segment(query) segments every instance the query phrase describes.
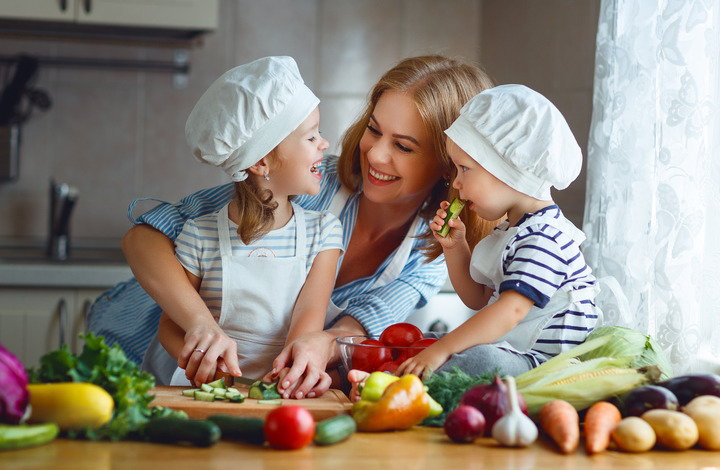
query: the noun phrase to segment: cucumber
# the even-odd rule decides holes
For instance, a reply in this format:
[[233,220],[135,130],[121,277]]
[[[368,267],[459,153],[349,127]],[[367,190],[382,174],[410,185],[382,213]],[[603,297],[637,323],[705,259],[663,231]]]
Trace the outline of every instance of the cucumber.
[[28,425],[0,425],[0,450],[17,449],[45,444],[55,439],[59,432],[59,428],[57,424],[53,423],[44,423],[46,424]]
[[332,445],[343,441],[349,438],[356,431],[357,427],[355,420],[349,415],[345,414],[341,414],[321,421],[316,424],[314,440],[315,444],[320,445]]
[[251,386],[249,390],[249,397],[254,399],[263,400],[271,400],[280,399],[283,397],[277,392],[277,383],[265,383],[261,381],[255,381]]
[[260,445],[265,442],[264,428],[264,420],[259,418],[247,417],[241,417],[218,414],[209,416],[207,419],[213,422],[220,428],[222,437],[224,439],[238,440],[252,444]]
[[185,396],[190,397],[194,397],[194,393],[197,391],[202,391],[199,389],[186,389],[182,391],[182,395]]
[[208,401],[210,402],[215,401],[216,397],[214,393],[210,392],[200,391],[195,391],[194,394],[194,399],[200,401]]
[[457,218],[462,210],[465,204],[464,202],[457,198],[455,198],[450,205],[447,210],[447,215],[445,219],[445,222],[441,229],[437,232],[439,236],[443,237],[447,236],[450,230],[450,226],[448,224],[449,220]]
[[223,389],[227,388],[224,380],[221,378],[205,384],[212,388],[219,388]]
[[214,423],[208,420],[188,419],[173,417],[163,417],[150,420],[144,428],[144,435],[148,441],[158,443],[169,443],[173,444],[182,443],[189,443],[195,446],[204,447],[208,447],[215,444],[220,440],[221,434],[220,428]]

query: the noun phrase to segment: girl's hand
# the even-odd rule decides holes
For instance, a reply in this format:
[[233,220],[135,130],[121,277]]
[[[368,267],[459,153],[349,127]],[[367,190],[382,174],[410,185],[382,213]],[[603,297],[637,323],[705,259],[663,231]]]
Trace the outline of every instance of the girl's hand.
[[424,380],[434,371],[447,361],[450,356],[441,347],[434,347],[435,344],[423,350],[415,356],[404,361],[396,370],[395,375],[400,376],[408,374],[413,374]]
[[442,201],[440,205],[440,209],[438,209],[435,216],[432,220],[429,225],[435,238],[439,243],[443,249],[451,249],[463,242],[465,242],[465,235],[466,229],[464,224],[460,218],[452,219],[448,223],[451,229],[446,238],[439,236],[437,232],[443,227],[447,214],[446,210],[451,204],[447,201]]
[[330,376],[325,372],[328,360],[332,357],[335,345],[334,337],[325,331],[319,331],[306,334],[287,345],[273,362],[273,369],[267,377],[274,381],[278,381],[278,391],[286,398],[300,398],[320,396],[330,388],[331,382]]
[[197,386],[213,380],[217,367],[233,376],[242,376],[238,363],[237,346],[236,342],[232,339],[216,325],[209,328],[203,324],[191,328],[186,332],[184,346],[178,358],[178,367],[185,369],[185,376]]

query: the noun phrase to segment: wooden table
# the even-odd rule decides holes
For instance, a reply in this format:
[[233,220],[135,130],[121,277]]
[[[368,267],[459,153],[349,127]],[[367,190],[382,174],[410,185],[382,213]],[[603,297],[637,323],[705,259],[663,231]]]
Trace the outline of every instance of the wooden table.
[[408,431],[385,433],[357,433],[343,443],[326,447],[309,446],[297,451],[273,450],[266,446],[255,446],[224,441],[210,448],[201,448],[133,442],[92,442],[61,439],[40,447],[11,451],[0,451],[0,470],[23,470],[51,468],[55,470],[171,470],[182,469],[205,470],[309,470],[313,469],[348,470],[489,469],[550,469],[554,470],[599,469],[720,469],[720,452],[696,450],[677,452],[655,450],[640,454],[629,454],[611,451],[589,457],[581,449],[571,455],[562,455],[555,451],[551,443],[543,438],[528,449],[500,448],[489,438],[481,439],[472,444],[454,444],[447,439],[440,428],[417,427]]

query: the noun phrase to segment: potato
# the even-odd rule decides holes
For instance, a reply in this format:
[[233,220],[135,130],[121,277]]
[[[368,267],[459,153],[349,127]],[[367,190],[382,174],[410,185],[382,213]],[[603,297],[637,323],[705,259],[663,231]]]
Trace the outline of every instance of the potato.
[[698,428],[694,420],[688,415],[681,412],[662,409],[653,409],[642,414],[641,418],[649,423],[655,432],[659,444],[671,450],[683,450],[691,448],[697,443],[699,436]]
[[656,435],[651,425],[639,417],[632,417],[627,417],[621,420],[612,431],[611,436],[614,443],[622,450],[628,452],[644,452],[652,449],[656,442]]
[[692,411],[696,409],[706,410],[711,409],[716,410],[720,410],[720,397],[712,395],[702,395],[693,399],[686,405],[681,410],[685,412]]
[[708,407],[702,408],[698,406],[694,406],[685,411],[693,420],[697,426],[699,435],[698,444],[705,449],[714,450],[720,450],[720,407]]

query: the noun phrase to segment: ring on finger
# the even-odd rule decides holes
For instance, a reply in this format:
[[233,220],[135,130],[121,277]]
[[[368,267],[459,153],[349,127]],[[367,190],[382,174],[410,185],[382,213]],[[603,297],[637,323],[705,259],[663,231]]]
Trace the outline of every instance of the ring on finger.
[[194,352],[200,352],[201,354],[205,354],[205,350],[204,350],[200,348],[196,348],[195,347]]

